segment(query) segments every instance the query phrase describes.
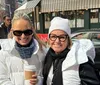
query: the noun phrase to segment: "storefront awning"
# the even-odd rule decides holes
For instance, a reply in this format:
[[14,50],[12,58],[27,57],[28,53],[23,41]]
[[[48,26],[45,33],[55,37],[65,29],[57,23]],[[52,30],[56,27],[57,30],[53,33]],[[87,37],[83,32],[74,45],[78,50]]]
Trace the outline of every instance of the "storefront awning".
[[22,6],[15,10],[15,14],[17,12],[23,13],[27,13],[27,14],[33,11],[34,11],[34,9],[36,6],[40,1],[41,0],[31,0],[33,1],[29,1],[22,5]]
[[86,9],[95,8],[100,8],[100,0],[42,0],[41,3],[41,12],[52,12],[61,11],[74,10]]

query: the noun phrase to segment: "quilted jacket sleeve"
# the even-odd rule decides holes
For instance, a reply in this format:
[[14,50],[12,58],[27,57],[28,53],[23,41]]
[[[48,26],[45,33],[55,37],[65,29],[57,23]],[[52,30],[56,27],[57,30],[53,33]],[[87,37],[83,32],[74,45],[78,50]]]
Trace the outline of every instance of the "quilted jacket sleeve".
[[0,51],[0,85],[13,85],[11,81],[10,80],[8,71],[6,63],[6,58],[3,53],[4,52]]
[[96,72],[96,69],[94,69],[94,65],[92,61],[90,59],[89,61],[85,63],[80,65],[79,69],[79,73],[81,81],[81,85],[100,85],[100,80],[99,76]]

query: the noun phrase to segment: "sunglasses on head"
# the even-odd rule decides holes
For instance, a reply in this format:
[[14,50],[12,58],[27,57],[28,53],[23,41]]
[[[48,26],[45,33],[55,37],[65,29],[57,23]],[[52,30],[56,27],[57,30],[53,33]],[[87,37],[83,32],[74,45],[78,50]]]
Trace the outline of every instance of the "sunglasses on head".
[[30,29],[22,31],[18,30],[14,30],[13,33],[15,36],[21,36],[23,34],[26,36],[32,35],[33,33],[34,32]]

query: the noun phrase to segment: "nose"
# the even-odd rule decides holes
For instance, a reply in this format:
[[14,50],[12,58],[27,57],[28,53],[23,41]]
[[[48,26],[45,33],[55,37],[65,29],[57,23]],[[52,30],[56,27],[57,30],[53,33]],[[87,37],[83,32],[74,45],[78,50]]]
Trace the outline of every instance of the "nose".
[[26,37],[24,33],[22,33],[21,37]]
[[60,40],[58,36],[55,41],[55,42],[59,42]]

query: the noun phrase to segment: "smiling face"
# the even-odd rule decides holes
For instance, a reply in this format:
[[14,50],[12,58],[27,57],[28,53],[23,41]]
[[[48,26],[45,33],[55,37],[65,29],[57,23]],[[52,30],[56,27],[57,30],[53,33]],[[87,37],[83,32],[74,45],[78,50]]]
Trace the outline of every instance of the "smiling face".
[[[17,43],[19,43],[20,45],[27,45],[31,40],[33,38],[33,33],[29,35],[26,35],[24,34],[25,32],[27,32],[26,30],[32,30],[32,28],[30,24],[28,21],[21,18],[21,19],[16,20],[12,23],[12,30],[14,34],[14,31],[19,31],[22,32],[22,34],[20,36],[17,36],[13,34],[14,38],[17,41]],[[24,33],[23,33],[24,32]]]
[[65,50],[66,47],[68,47],[68,36],[64,31],[60,30],[55,30],[51,32],[49,38],[49,42],[50,46],[55,52],[56,53],[60,53],[64,50]]

